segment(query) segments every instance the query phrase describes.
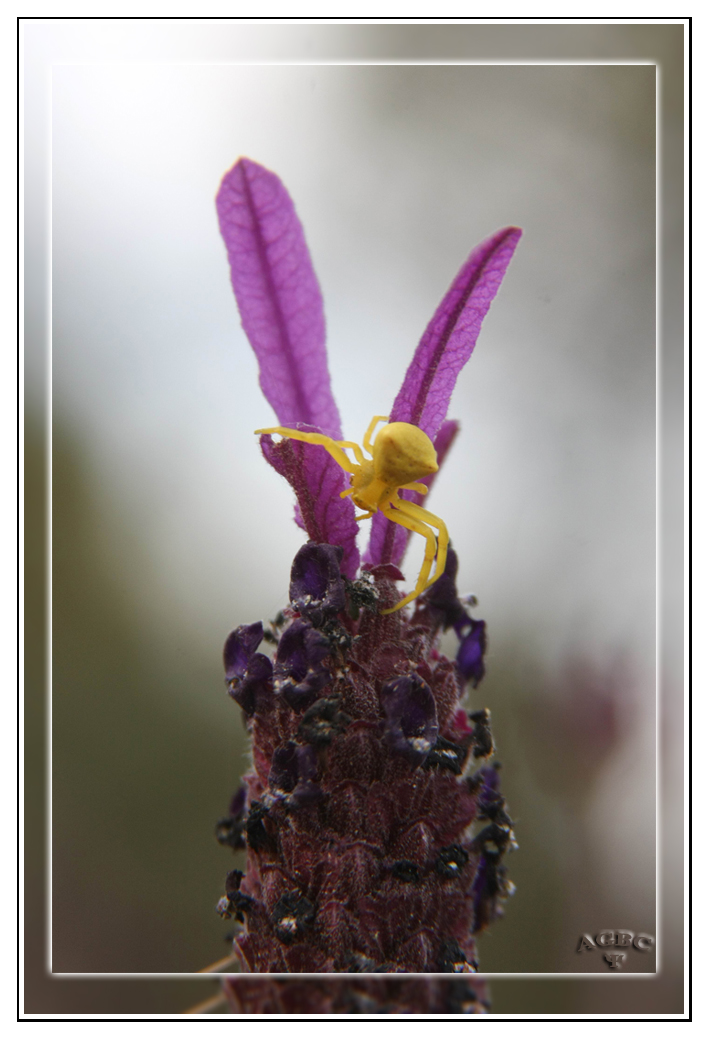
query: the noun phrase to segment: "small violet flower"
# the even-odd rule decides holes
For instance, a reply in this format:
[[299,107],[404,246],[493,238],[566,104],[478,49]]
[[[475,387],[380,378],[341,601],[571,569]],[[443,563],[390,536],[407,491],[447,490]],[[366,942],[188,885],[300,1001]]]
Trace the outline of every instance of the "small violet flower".
[[[400,565],[411,533],[376,512],[362,566],[356,539],[358,528],[344,470],[321,445],[263,435],[260,444],[265,460],[292,485],[296,495],[296,521],[309,537],[292,562],[288,606],[271,625],[240,625],[227,639],[224,658],[228,692],[242,709],[252,744],[252,765],[216,832],[219,841],[237,851],[246,849],[246,872],[231,870],[218,910],[235,919],[234,950],[243,972],[472,973],[477,970],[476,935],[500,913],[500,903],[511,890],[501,859],[515,841],[491,757],[494,747],[486,708],[467,713],[461,703],[484,676],[485,622],[473,618],[456,590],[457,556],[450,548],[443,575],[406,610],[382,613],[399,602]],[[341,439],[342,431],[328,373],[322,300],[299,220],[281,180],[252,161],[242,158],[224,177],[216,202],[242,323],[259,362],[261,386],[281,425]],[[472,252],[428,325],[390,412],[390,421],[417,425],[433,441],[440,469],[459,429],[446,415],[457,375],[471,354],[484,319],[522,232],[506,227]],[[333,1010],[340,999],[344,1010],[388,1006],[453,1011],[483,1011],[486,999],[480,987],[446,991],[428,983],[411,992],[370,981],[321,992],[315,983],[297,999]],[[226,986],[233,1007],[285,1010],[296,991],[275,981],[260,989],[234,978]],[[439,653],[439,636],[452,628],[461,642],[454,662]],[[258,650],[264,640],[277,644],[273,659]],[[402,490],[402,497],[421,504],[419,492]]]

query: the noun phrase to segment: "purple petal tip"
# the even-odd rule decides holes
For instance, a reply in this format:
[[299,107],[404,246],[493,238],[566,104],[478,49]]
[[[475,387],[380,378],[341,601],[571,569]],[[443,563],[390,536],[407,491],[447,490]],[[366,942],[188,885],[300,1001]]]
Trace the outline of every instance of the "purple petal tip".
[[281,423],[286,425],[303,422],[319,426],[331,436],[341,437],[339,414],[331,391],[325,347],[325,324],[322,299],[302,227],[288,192],[275,174],[249,159],[241,158],[223,177],[216,200],[220,230],[228,252],[232,284],[245,331],[259,362],[261,387]]
[[473,351],[483,320],[498,289],[522,233],[518,227],[506,227],[475,248],[463,265],[424,333],[395,402],[390,417],[392,421],[410,422],[419,426],[433,439],[444,421],[457,376]]

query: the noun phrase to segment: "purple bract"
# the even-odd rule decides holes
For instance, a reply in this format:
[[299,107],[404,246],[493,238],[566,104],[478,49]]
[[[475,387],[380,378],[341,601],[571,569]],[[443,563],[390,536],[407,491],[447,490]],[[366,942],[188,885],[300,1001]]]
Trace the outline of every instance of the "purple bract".
[[[331,390],[325,347],[325,329],[322,300],[301,225],[288,192],[276,175],[248,159],[240,159],[223,179],[217,198],[218,219],[229,257],[232,283],[245,331],[259,361],[261,386],[281,425],[316,430],[340,440],[342,436],[338,411]],[[483,320],[500,285],[521,234],[520,228],[505,228],[476,248],[465,262],[424,333],[390,413],[390,420],[417,424],[434,442],[441,467],[459,426],[445,416],[458,374],[473,351]],[[266,459],[295,488],[298,504],[296,519],[314,542],[342,546],[344,553],[340,568],[345,576],[354,579],[359,565],[353,504],[339,495],[348,486],[344,472],[322,447],[293,441],[276,443],[264,435],[260,443]],[[374,518],[366,559],[370,566],[391,562],[400,565],[410,534],[378,513]],[[421,503],[421,495],[403,491],[403,497]]]
[[342,436],[338,411],[331,391],[325,344],[325,325],[322,299],[302,228],[290,197],[277,175],[244,157],[225,175],[217,195],[217,208],[221,231],[228,251],[233,289],[238,303],[244,329],[259,361],[261,389],[283,425],[303,423],[319,426],[323,432],[338,439]]

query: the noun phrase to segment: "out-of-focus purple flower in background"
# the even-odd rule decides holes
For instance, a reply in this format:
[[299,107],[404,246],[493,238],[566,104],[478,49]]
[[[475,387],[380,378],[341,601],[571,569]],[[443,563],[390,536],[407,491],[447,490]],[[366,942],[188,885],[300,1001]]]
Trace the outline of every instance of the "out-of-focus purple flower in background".
[[539,782],[547,791],[564,800],[586,800],[593,797],[597,780],[607,767],[615,753],[627,742],[634,732],[637,712],[636,697],[628,665],[621,655],[600,663],[573,659],[561,662],[558,674],[545,690],[536,689],[524,706],[525,723],[531,738],[527,756]]

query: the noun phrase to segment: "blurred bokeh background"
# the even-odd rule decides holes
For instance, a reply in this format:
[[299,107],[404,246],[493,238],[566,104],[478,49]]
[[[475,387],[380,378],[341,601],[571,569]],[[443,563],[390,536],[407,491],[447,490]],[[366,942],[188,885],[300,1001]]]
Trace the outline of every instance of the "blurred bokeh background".
[[[232,296],[213,201],[222,174],[243,154],[277,171],[295,199],[324,294],[332,380],[346,436],[359,440],[372,414],[387,413],[419,337],[462,261],[478,242],[507,223],[523,227],[523,239],[451,403],[462,430],[430,503],[446,520],[461,562],[459,587],[476,595],[489,628],[488,676],[470,704],[491,709],[507,795],[520,846],[508,866],[519,891],[480,949],[483,970],[503,973],[605,971],[600,953],[576,955],[580,933],[616,927],[660,935],[656,909],[656,66],[664,64],[664,148],[670,150],[664,211],[668,277],[676,280],[682,135],[682,26],[276,26],[217,23],[49,22],[25,24],[27,107],[28,550],[37,593],[29,599],[28,710],[30,800],[44,791],[42,582],[47,418],[52,436],[51,944],[46,955],[57,973],[191,973],[226,955],[225,925],[212,910],[234,858],[212,838],[247,762],[240,714],[223,690],[220,646],[233,626],[274,616],[286,601],[290,562],[303,537],[292,521],[291,491],[262,460],[252,430],[272,421]],[[495,1011],[681,1011],[682,902],[666,913],[662,980],[497,980]],[[178,1011],[204,994],[208,981],[48,982],[35,967],[28,975],[27,1010]],[[678,630],[661,617],[666,796],[677,820]],[[670,323],[679,316],[669,296],[664,307],[661,407],[670,452],[680,417],[673,393],[683,366]],[[43,956],[42,823],[37,807],[31,809],[29,956]],[[664,551],[676,552],[673,459],[668,455]],[[655,956],[633,955],[626,970],[653,972]],[[671,618],[676,577],[671,566],[662,592]],[[663,872],[682,895],[677,857]],[[494,64],[422,64],[431,61],[485,59]],[[419,566],[413,547],[407,575]]]

